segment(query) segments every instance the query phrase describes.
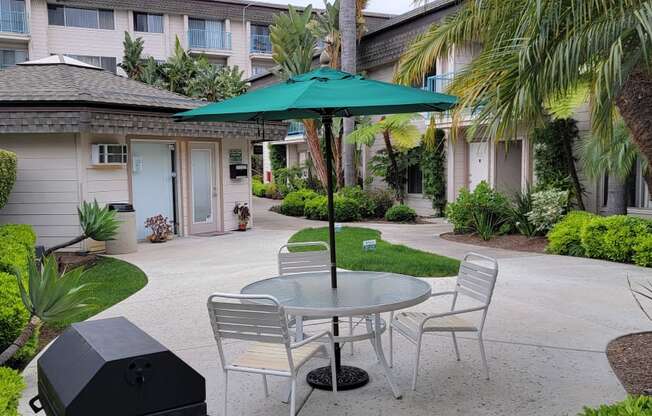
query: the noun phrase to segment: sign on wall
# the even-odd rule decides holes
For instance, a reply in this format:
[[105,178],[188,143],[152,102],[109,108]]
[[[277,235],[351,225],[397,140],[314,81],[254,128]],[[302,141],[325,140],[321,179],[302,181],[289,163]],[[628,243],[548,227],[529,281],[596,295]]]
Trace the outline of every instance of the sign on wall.
[[242,149],[230,149],[229,152],[229,164],[239,164],[243,163],[242,159],[243,161]]

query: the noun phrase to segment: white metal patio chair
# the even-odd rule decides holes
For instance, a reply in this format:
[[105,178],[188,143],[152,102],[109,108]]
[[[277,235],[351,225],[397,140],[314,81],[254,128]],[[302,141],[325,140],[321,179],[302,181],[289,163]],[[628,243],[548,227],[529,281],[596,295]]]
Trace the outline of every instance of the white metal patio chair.
[[[437,313],[430,313],[406,311],[390,314],[389,342],[390,346],[390,366],[393,366],[393,334],[394,330],[405,337],[416,346],[416,352],[412,385],[412,390],[416,390],[416,386],[422,342],[422,338],[425,333],[451,332],[457,361],[461,360],[456,337],[456,332],[473,332],[477,334],[485,375],[489,380],[489,373],[483,339],[483,330],[487,313],[492,297],[498,272],[498,265],[495,259],[475,253],[469,252],[460,266],[454,291],[434,293],[430,297],[436,297],[448,295],[452,296],[452,303],[449,312]],[[459,296],[466,296],[473,300],[474,305],[468,308],[456,309]],[[467,314],[481,312],[481,317],[476,326]]]
[[[268,397],[267,375],[289,378],[291,382],[290,401],[290,416],[296,416],[296,383],[298,370],[308,361],[320,353],[326,353],[331,362],[332,377],[336,378],[333,335],[327,330],[297,342],[292,342],[289,334],[287,316],[284,309],[274,297],[265,295],[245,295],[214,293],[208,299],[207,306],[212,327],[217,344],[224,377],[224,401],[223,416],[227,416],[228,375],[230,371],[261,374],[263,379],[264,394]],[[222,339],[235,339],[256,342],[243,354],[227,363],[222,344]],[[323,338],[329,339],[329,349],[324,342],[318,342]]]
[[[280,247],[278,254],[278,271],[279,275],[285,275],[312,272],[330,272],[331,263],[330,256],[330,246],[325,242],[318,241],[316,242],[305,242],[289,243]],[[330,317],[322,317],[314,318],[301,318],[301,322],[294,322],[298,324],[296,330],[298,332],[303,330],[303,322],[319,320],[322,324],[324,319],[330,319]],[[349,329],[349,335],[353,335],[355,326],[353,322],[354,317],[349,317],[348,321]],[[292,249],[309,247],[316,248],[320,248],[319,250],[301,251],[292,251]],[[353,341],[350,344],[350,353],[353,354]],[[357,317],[361,322],[367,317]],[[300,338],[303,334],[298,334]]]

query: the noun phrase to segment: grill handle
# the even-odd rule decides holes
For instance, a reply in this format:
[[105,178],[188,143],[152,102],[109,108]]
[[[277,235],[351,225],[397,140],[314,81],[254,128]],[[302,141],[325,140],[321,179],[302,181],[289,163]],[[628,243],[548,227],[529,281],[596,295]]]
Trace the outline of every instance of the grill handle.
[[[34,412],[34,413],[38,413],[43,410],[43,406],[41,405],[39,396],[37,395],[30,399],[29,401],[29,405]],[[38,406],[37,404],[38,401]]]

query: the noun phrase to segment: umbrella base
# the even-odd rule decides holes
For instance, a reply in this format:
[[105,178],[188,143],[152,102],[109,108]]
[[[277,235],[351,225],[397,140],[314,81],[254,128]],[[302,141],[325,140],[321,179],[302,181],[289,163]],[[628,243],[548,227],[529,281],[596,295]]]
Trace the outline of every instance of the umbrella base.
[[[338,390],[350,390],[359,388],[365,385],[369,382],[369,376],[366,371],[356,367],[348,366],[341,366],[337,374],[337,386]],[[309,385],[316,389],[332,391],[332,387],[331,366],[326,366],[315,369],[309,372],[307,376],[307,381]]]

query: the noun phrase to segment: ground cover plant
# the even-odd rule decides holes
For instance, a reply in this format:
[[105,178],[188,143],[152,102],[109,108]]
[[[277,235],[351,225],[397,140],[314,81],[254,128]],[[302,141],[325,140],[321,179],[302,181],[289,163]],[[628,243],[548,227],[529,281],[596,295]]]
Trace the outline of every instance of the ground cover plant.
[[[383,271],[422,277],[432,277],[453,276],[457,274],[459,267],[459,261],[451,258],[414,249],[401,245],[395,245],[383,240],[379,231],[367,228],[351,227],[344,227],[336,233],[337,255],[337,266],[349,270]],[[288,242],[328,241],[328,230],[326,226],[321,228],[308,228],[295,233]],[[362,241],[374,239],[378,242],[375,251],[363,251]]]

